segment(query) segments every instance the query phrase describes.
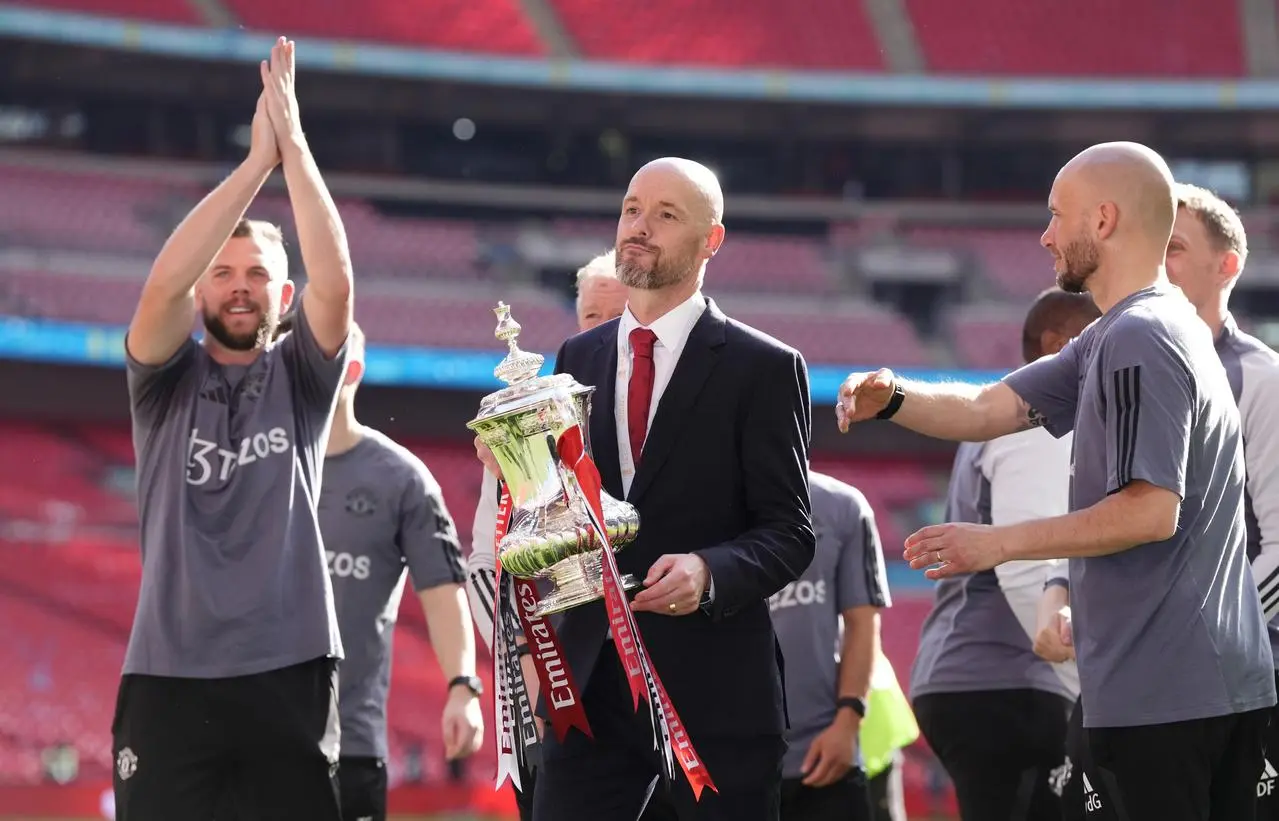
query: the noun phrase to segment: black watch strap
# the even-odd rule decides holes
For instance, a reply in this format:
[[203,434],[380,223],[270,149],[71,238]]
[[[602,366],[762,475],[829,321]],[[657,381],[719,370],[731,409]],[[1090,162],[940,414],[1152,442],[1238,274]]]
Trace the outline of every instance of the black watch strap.
[[477,697],[483,694],[483,687],[481,679],[475,676],[460,675],[454,678],[449,682],[448,689],[451,690],[455,687],[460,686],[464,686],[469,690]]
[[891,419],[899,410],[904,400],[905,393],[899,381],[894,380],[892,395],[887,405],[876,415],[876,419],[885,420]]
[[851,709],[858,714],[858,716],[864,718],[867,711],[867,706],[864,699],[857,697],[840,697],[836,703],[837,709],[847,708]]

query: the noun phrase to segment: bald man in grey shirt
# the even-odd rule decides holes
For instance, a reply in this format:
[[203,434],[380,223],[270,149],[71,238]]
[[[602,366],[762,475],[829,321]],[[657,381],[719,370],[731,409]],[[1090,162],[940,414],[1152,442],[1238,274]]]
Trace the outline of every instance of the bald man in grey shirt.
[[1171,173],[1162,158],[1143,145],[1114,143],[1093,146],[1070,161],[1058,175],[1049,201],[1052,218],[1042,241],[1055,258],[1058,282],[1064,289],[1090,292],[1104,316],[1059,353],[1018,369],[1001,383],[980,388],[902,383],[886,371],[852,375],[842,388],[836,416],[841,426],[879,416],[933,437],[979,441],[1042,424],[1056,436],[1075,431],[1071,514],[1005,527],[948,524],[926,528],[908,538],[905,558],[933,579],[984,570],[1013,559],[1068,558],[1085,730],[1093,760],[1123,818],[1138,821],[1252,819],[1269,709],[1276,704],[1273,658],[1245,547],[1243,458],[1239,414],[1210,333],[1181,293],[1168,284],[1163,264],[1176,210]]

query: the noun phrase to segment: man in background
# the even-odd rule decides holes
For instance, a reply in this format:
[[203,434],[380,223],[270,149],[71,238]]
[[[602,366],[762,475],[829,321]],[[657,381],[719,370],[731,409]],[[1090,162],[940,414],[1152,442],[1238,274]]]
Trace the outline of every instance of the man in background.
[[[1054,666],[1035,656],[1032,645],[1039,600],[1051,572],[1050,560],[1006,563],[991,570],[945,578],[936,584],[934,607],[924,622],[910,686],[920,730],[954,783],[962,820],[1013,819],[1048,821],[1061,817],[1060,799],[1050,787],[1050,773],[1064,763],[1067,718],[1078,693],[1078,675],[1072,660]],[[951,478],[945,521],[1004,525],[1065,514],[1069,509],[1071,435],[1057,439],[1038,427],[985,442],[960,443]],[[1101,314],[1090,297],[1053,288],[1040,293],[1025,317],[1022,335],[1023,361],[1032,362],[1057,352]]]
[[329,437],[319,508],[319,518],[345,654],[340,677],[341,754],[338,773],[343,821],[385,821],[387,798],[387,707],[390,685],[394,629],[406,580],[410,577],[421,601],[435,657],[448,684],[440,728],[446,759],[456,760],[473,754],[482,744],[481,683],[477,676],[473,630],[463,588],[464,573],[456,529],[436,480],[419,458],[380,432],[357,422],[354,409],[355,394],[364,371],[364,335],[353,323],[349,345],[350,358]]
[[[479,498],[473,522],[471,551],[466,562],[467,592],[474,621],[481,636],[491,649],[493,630],[494,597],[496,588],[495,527],[500,495],[498,482],[491,472],[484,470]],[[622,314],[626,304],[626,288],[617,278],[615,266],[615,250],[610,250],[593,258],[576,273],[576,310],[579,332],[587,331]],[[532,814],[532,798],[536,776],[534,771],[520,768],[521,789],[515,790],[521,821],[530,821]],[[522,636],[517,639],[525,682],[531,703],[536,703],[540,684]]]
[[873,669],[879,647],[879,611],[891,604],[879,535],[872,510],[860,491],[831,477],[811,470],[809,476],[816,546],[815,557],[799,579],[788,584],[768,599],[773,621],[786,662],[786,695],[790,721],[782,773],[781,821],[869,821],[873,815],[859,745],[861,722],[866,715]]

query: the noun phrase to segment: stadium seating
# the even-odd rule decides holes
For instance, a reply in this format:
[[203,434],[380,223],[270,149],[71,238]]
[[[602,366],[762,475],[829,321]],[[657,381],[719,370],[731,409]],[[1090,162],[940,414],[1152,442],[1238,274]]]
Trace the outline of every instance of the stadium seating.
[[930,72],[974,75],[1151,76],[1240,77],[1244,72],[1241,32],[1236,3],[1217,0],[1083,0],[1059,7],[1014,0],[987,0],[959,3],[949,0],[903,0],[908,8]]
[[345,40],[360,40],[422,46],[459,51],[528,56],[540,56],[545,50],[524,15],[517,0],[433,0],[429,3],[400,0],[228,0],[227,5],[246,27],[269,32],[286,32]]
[[[902,0],[924,55],[925,67],[932,73],[999,75],[1240,77],[1245,71],[1237,3],[1212,0],[1127,0],[1085,0],[1053,13],[1017,0],[978,0],[963,5],[947,0]],[[876,71],[885,69],[882,47],[861,3],[816,0],[800,13],[775,0],[655,0],[638,9],[588,0],[552,0],[551,6],[582,57],[654,65],[694,65],[729,68]],[[227,0],[227,6],[244,26],[255,30],[471,52],[536,57],[547,51],[517,0],[438,0],[430,4],[400,0]],[[202,24],[192,3],[173,0],[26,0],[33,5],[173,23]]]
[[192,25],[200,25],[201,21],[195,12],[195,8],[191,3],[184,0],[110,0],[106,2],[99,0],[34,0],[26,4],[57,10],[111,15],[128,19]]
[[695,64],[740,68],[776,68],[876,70],[882,68],[881,50],[860,4],[838,0],[815,0],[798,11],[792,6],[772,0],[658,0],[636,7],[585,0],[552,0],[564,24],[586,57],[654,64]]
[[975,369],[988,370],[1012,369],[1022,365],[1021,332],[1025,311],[1020,308],[976,304],[956,307],[951,313],[950,336],[954,341],[959,365]]

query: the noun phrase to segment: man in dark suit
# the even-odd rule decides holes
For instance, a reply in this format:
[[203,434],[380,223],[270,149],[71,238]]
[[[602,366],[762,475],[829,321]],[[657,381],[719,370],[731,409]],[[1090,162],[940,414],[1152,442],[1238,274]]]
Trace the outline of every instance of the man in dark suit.
[[[642,519],[638,539],[616,556],[620,570],[644,581],[631,603],[643,641],[716,791],[706,790],[697,802],[681,772],[664,788],[659,781],[660,763],[647,710],[636,712],[614,647],[602,601],[566,611],[557,629],[565,655],[580,689],[594,739],[571,729],[562,742],[547,731],[535,800],[535,821],[634,821],[648,801],[670,818],[734,821],[777,821],[786,720],[779,651],[766,599],[802,574],[814,555],[807,471],[811,410],[806,365],[798,352],[726,316],[700,293],[705,267],[724,239],[722,194],[712,171],[687,160],[668,158],[648,163],[632,178],[619,219],[616,248],[618,276],[628,289],[628,307],[623,316],[572,338],[559,351],[556,370],[596,389],[589,425],[594,456],[607,492],[636,506]],[[480,445],[481,457],[496,474],[496,461]]]

